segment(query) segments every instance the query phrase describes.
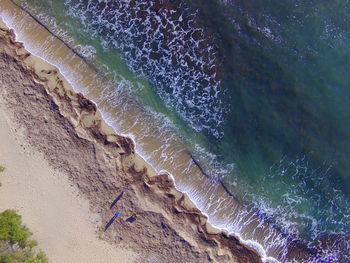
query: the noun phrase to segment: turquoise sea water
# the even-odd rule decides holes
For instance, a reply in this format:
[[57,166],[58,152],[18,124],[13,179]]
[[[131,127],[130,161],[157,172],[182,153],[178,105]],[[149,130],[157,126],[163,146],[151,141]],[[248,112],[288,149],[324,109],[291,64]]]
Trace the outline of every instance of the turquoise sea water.
[[[187,143],[189,152],[205,174],[216,182],[223,183],[229,193],[241,201],[248,210],[253,211],[280,232],[288,245],[297,240],[316,262],[349,262],[350,193],[350,4],[348,0],[336,1],[277,0],[261,1],[254,0],[218,1],[195,0],[191,1],[170,0],[166,1],[87,1],[71,0],[61,1],[30,0],[17,2],[88,61],[96,66],[103,75],[117,83],[123,83],[123,89],[146,111],[166,117],[162,120],[165,126]],[[284,253],[277,258],[282,261],[292,260],[294,256]]]

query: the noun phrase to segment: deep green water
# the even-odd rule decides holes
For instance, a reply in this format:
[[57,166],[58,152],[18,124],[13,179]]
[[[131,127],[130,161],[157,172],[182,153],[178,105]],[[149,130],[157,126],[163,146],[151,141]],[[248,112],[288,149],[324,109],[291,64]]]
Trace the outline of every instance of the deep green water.
[[[69,0],[64,1],[37,0],[33,1],[17,1],[28,9],[36,18],[55,32],[55,25],[68,31],[67,42],[72,37],[71,47],[97,66],[106,65],[108,70],[101,70],[116,81],[127,80],[130,85],[125,89],[142,105],[168,116],[184,140],[193,146],[191,150],[208,174],[214,178],[220,178],[230,190],[249,207],[254,207],[261,216],[289,235],[295,235],[307,242],[312,242],[320,236],[338,234],[343,263],[348,261],[347,255],[350,224],[350,108],[350,4],[348,0],[320,1],[281,0],[259,1],[255,0],[219,1],[194,0],[190,1],[114,1],[107,2]],[[339,251],[334,249],[336,256],[339,261]],[[53,18],[56,24],[51,22],[46,18]]]

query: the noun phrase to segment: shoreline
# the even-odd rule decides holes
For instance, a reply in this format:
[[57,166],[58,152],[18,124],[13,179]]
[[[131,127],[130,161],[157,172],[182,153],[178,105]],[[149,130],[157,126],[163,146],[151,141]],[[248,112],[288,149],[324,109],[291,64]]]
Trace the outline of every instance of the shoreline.
[[[77,99],[73,104],[76,103],[78,107],[83,107],[80,116],[76,109],[67,109],[66,115],[70,117],[73,124],[82,124],[83,127],[76,126],[84,136],[91,138],[91,132],[96,143],[102,143],[110,148],[113,146],[123,151],[116,153],[113,151],[109,153],[116,156],[117,163],[118,159],[123,170],[129,170],[125,173],[131,172],[138,177],[137,184],[141,184],[141,188],[151,189],[158,195],[165,189],[164,193],[172,200],[174,208],[180,213],[184,213],[185,221],[191,221],[197,224],[199,234],[207,240],[210,235],[210,241],[219,244],[223,240],[230,239],[232,243],[241,244],[238,239],[213,227],[207,223],[207,217],[201,213],[191,201],[187,195],[182,193],[175,189],[174,185],[168,177],[168,175],[156,175],[156,172],[147,164],[145,160],[140,161],[141,155],[134,155],[134,142],[130,139],[124,138],[115,134],[113,129],[109,127],[104,122],[94,103],[86,99],[81,95],[75,93],[72,89],[68,88],[63,85],[60,89],[48,91],[52,97],[58,101],[67,96],[73,101]],[[41,84],[51,81],[46,79],[50,73],[41,71],[43,77],[35,71],[38,76],[38,80]],[[227,248],[219,252],[214,252],[220,257],[224,256],[227,252],[222,252],[228,249],[230,252],[230,245],[222,243],[222,246]],[[245,248],[245,252],[254,254],[253,250]],[[68,114],[69,110],[78,116],[73,117]],[[13,46],[17,43],[12,38]],[[65,102],[60,101],[63,106]],[[34,57],[29,54],[28,57]],[[254,263],[259,261],[250,261]],[[255,255],[253,258],[258,259]],[[215,258],[215,255],[210,256]],[[23,61],[25,63],[26,57]],[[82,129],[87,129],[88,131]]]
[[[240,234],[230,231],[226,228],[215,226],[215,222],[211,222],[212,226],[217,229],[240,240],[241,243],[248,247],[248,248],[258,252],[262,259],[267,262],[278,262],[275,258],[267,256],[265,251],[262,245],[258,242],[243,238]],[[174,183],[176,182],[172,174],[165,170],[157,170],[153,167],[151,163],[148,162],[144,155],[138,152],[135,146],[135,151],[138,157],[142,163],[146,164],[147,167],[154,175],[162,173],[166,173],[170,176]],[[36,54],[41,50],[36,48],[35,47],[35,52],[31,51],[33,55],[34,54],[48,63],[53,65],[57,68],[61,70],[60,65],[55,64],[52,60],[49,61]],[[77,83],[76,84],[77,79],[76,79],[70,75],[65,78],[70,86],[75,87]],[[103,119],[113,132],[115,132],[115,129],[112,124],[109,123],[104,116],[103,111],[100,111],[101,117]],[[125,133],[120,132],[119,135],[130,138],[133,142],[133,144],[137,146],[135,142],[133,134]],[[193,205],[197,209],[198,206],[194,200],[186,194],[187,197]],[[210,216],[206,213],[201,211],[202,214],[208,218]],[[223,186],[223,192],[227,192],[227,191]],[[96,105],[96,104],[90,97],[89,99]],[[67,69],[65,69],[61,71],[67,71]],[[81,92],[78,88],[77,92]],[[180,190],[176,189],[177,191],[181,192]],[[65,74],[62,72],[63,77]],[[68,81],[72,79],[72,82]],[[65,44],[66,48],[68,46]],[[23,27],[21,30],[23,31]],[[68,50],[72,51],[71,49]],[[207,220],[210,221],[210,219]]]
[[[225,169],[225,165],[218,167],[214,164],[211,168],[212,160],[205,157],[208,153],[199,140],[199,147],[191,145],[195,140],[181,137],[182,133],[176,130],[172,133],[170,129],[173,123],[167,123],[167,116],[155,110],[144,109],[133,95],[133,89],[138,90],[137,85],[141,82],[126,84],[126,89],[119,87],[125,85],[124,81],[119,84],[118,77],[114,78],[111,74],[116,74],[124,80],[124,76],[130,81],[130,75],[126,75],[124,71],[119,75],[120,60],[111,59],[112,64],[105,60],[106,54],[113,58],[113,53],[93,53],[99,49],[100,42],[81,41],[74,38],[76,31],[65,31],[59,24],[62,20],[49,12],[41,13],[37,6],[28,6],[23,2],[26,10],[39,19],[49,28],[54,35],[38,24],[26,13],[16,7],[7,6],[8,0],[3,0],[0,4],[3,8],[0,12],[12,26],[26,45],[37,54],[58,68],[73,87],[75,91],[80,91],[98,107],[102,117],[118,134],[132,139],[136,156],[141,157],[157,171],[165,171],[169,177],[173,175],[175,187],[181,192],[186,193],[191,200],[215,227],[236,237],[244,244],[244,240],[251,240],[253,249],[260,252],[264,260],[268,260],[265,255],[276,258],[283,262],[287,260],[299,260],[304,257],[298,255],[304,246],[305,253],[316,260],[320,254],[328,254],[330,250],[323,251],[323,246],[316,246],[318,238],[312,243],[299,236],[297,231],[283,231],[269,219],[265,217],[265,202],[258,204],[254,207],[236,204],[237,202],[227,196],[220,185],[213,180],[207,180],[206,176],[191,158],[185,154],[187,149],[193,149],[198,159],[202,165],[209,165],[208,171],[212,168]],[[89,70],[80,70],[87,64],[66,48],[67,46],[83,52],[94,66]],[[104,70],[99,68],[101,61],[106,62],[107,67],[112,70]],[[55,34],[65,41],[66,47],[62,42],[55,38]],[[73,22],[68,15],[67,21]],[[208,161],[204,164],[202,157]],[[284,233],[293,233],[288,236]],[[56,8],[61,5],[52,6]]]
[[[86,96],[96,105],[98,104],[91,98],[89,91],[85,91],[84,89],[81,89],[82,85],[79,81],[80,79],[73,74],[71,70],[69,71],[70,68],[74,68],[74,64],[69,61],[69,65],[68,67],[59,60],[58,64],[56,64],[56,60],[52,56],[48,57],[48,60],[37,54],[43,52],[43,49],[31,44],[31,38],[29,35],[29,40],[28,42],[33,50],[29,49],[31,53],[37,56],[42,59],[48,63],[53,65],[59,69],[64,77],[68,82],[71,87],[77,88],[75,92],[82,92]],[[226,233],[240,240],[241,243],[253,250],[258,252],[258,253],[263,260],[267,262],[279,262],[273,257],[266,255],[267,253],[261,244],[257,241],[252,240],[248,238],[247,239],[243,238],[240,234],[227,228],[219,222],[220,228],[214,221],[210,222],[212,218],[210,219],[208,213],[201,211],[201,213],[207,217],[209,222],[217,229]],[[152,171],[154,175],[162,173],[166,173],[172,178],[175,188],[175,180],[173,175],[165,169],[157,170],[152,163],[148,156],[144,154],[137,151],[137,145],[135,142],[134,135],[130,133],[117,132],[119,135],[130,138],[135,146],[135,151],[139,159],[143,159],[140,161],[145,164]],[[103,110],[99,109],[101,117],[108,126],[110,126],[114,133],[118,129],[112,124],[108,120],[109,118],[105,116]],[[79,74],[86,76],[90,74],[93,75],[97,73],[84,69],[79,69]],[[192,199],[188,193],[186,193],[187,196],[196,208],[199,208],[198,201],[201,202],[198,198]],[[220,183],[222,185],[218,187],[219,192],[225,194],[229,192],[225,188],[225,186]],[[21,34],[26,34],[23,32],[27,29],[20,26]],[[92,86],[97,84],[101,84],[100,82],[93,80]],[[248,214],[249,215],[244,215],[245,218],[250,220],[252,215]],[[83,79],[84,83],[91,85],[91,79],[86,82]],[[187,191],[184,189],[180,190],[176,189],[184,194]],[[237,209],[236,206],[240,206],[242,204],[234,204],[234,210]],[[71,53],[76,56],[76,53],[72,51],[72,49],[68,48]],[[45,44],[45,49],[50,48],[51,53],[52,49]],[[5,1],[5,7],[7,2],[9,2],[13,5],[12,1]],[[54,34],[54,36],[59,42],[61,38],[58,38]],[[13,18],[10,18],[12,24],[14,23]],[[60,51],[58,53],[62,54],[66,53]],[[21,8],[22,12],[28,13]],[[275,248],[272,248],[274,254],[275,252]],[[48,31],[45,27],[43,31]],[[67,43],[63,45],[67,48]],[[56,47],[59,44],[54,43]],[[54,57],[57,57],[56,51]],[[197,185],[201,185],[202,181]],[[47,32],[51,35],[50,31]],[[27,39],[28,35],[24,38]],[[258,225],[259,221],[255,224]],[[202,178],[205,180],[208,178]],[[280,251],[280,248],[276,249]],[[32,16],[29,17],[32,19]],[[9,15],[7,11],[7,15]],[[24,40],[21,41],[25,42]]]

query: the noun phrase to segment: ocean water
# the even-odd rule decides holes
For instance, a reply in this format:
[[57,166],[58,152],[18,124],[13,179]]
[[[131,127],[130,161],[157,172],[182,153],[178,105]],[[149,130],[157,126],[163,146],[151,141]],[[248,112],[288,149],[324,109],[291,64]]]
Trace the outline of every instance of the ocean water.
[[138,152],[159,171],[163,170],[172,174],[179,189],[188,193],[190,197],[208,217],[211,223],[237,235],[246,243],[258,249],[266,261],[278,260],[282,262],[350,262],[349,244],[350,238],[350,7],[350,1],[271,0],[267,1],[247,0],[195,0],[191,1],[169,0],[120,0],[116,1],[72,0],[59,1],[43,0],[14,1],[62,41],[87,65],[96,72],[90,78],[99,79],[99,83],[80,90],[96,102],[107,120],[118,132],[131,136],[135,140]]

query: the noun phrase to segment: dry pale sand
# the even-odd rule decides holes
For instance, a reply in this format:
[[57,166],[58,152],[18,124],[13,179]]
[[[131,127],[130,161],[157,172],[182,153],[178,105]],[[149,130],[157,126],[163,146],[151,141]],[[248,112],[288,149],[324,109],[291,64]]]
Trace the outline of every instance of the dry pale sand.
[[[118,135],[103,121],[95,105],[80,94],[75,93],[56,68],[28,53],[21,44],[14,40],[14,33],[1,25],[0,34],[0,163],[8,168],[0,178],[3,184],[0,190],[0,209],[15,208],[23,215],[23,220],[35,234],[35,237],[52,262],[199,262],[261,262],[261,259],[255,251],[242,245],[237,238],[215,229],[207,223],[207,219],[192,203],[186,195],[176,190],[172,181],[166,174],[158,175],[135,152],[132,140]],[[117,208],[121,213],[107,229],[108,224]],[[121,196],[123,187],[128,190]]]
[[98,238],[96,234],[97,225],[100,220],[99,216],[90,212],[88,201],[80,195],[76,188],[69,181],[65,175],[49,166],[48,162],[44,159],[42,155],[26,143],[23,132],[14,125],[8,117],[4,105],[0,103],[0,163],[7,168],[0,176],[1,187],[0,188],[0,211],[7,209],[14,209],[23,216],[23,221],[34,233],[33,238],[38,241],[41,249],[47,253],[50,262],[134,262],[137,254],[130,250],[117,248]]

